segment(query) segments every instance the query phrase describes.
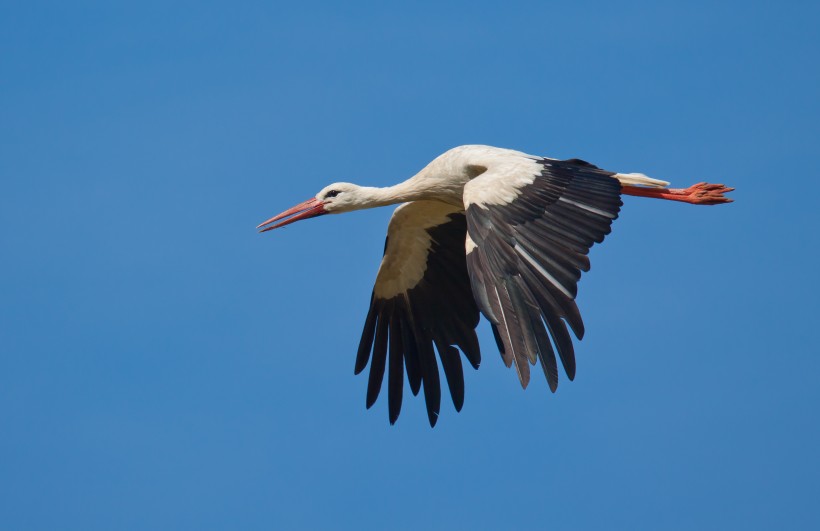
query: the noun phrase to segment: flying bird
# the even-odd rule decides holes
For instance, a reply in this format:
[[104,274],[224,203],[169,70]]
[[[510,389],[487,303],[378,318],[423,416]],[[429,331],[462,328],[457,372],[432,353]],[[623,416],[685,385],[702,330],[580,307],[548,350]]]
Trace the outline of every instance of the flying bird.
[[364,187],[349,183],[332,183],[313,197],[259,224],[260,233],[316,216],[397,204],[388,226],[383,258],[378,271],[355,363],[356,375],[370,365],[366,399],[367,409],[376,402],[387,370],[388,415],[391,425],[398,419],[402,403],[405,371],[414,396],[423,388],[429,424],[434,427],[439,415],[441,396],[439,361],[456,411],[460,411],[465,400],[461,353],[476,370],[482,358],[475,330],[482,314],[489,322],[505,366],[514,366],[523,388],[530,382],[530,366],[540,362],[551,392],[557,391],[559,373],[556,354],[569,380],[575,378],[576,362],[570,329],[579,341],[584,336],[584,325],[575,301],[580,274],[591,269],[587,255],[592,245],[603,241],[622,206],[622,194],[705,205],[731,203],[723,194],[734,190],[723,185],[700,183],[681,190],[668,188],[669,183],[637,173],[620,173],[604,170],[580,159],[558,160],[490,146],[466,145],[445,152],[408,180],[387,188]]

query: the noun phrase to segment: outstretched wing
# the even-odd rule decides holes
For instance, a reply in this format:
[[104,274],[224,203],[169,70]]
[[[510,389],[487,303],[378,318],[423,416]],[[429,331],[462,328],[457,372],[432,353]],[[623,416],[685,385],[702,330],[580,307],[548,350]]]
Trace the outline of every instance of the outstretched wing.
[[468,230],[467,261],[473,291],[480,310],[491,323],[497,344],[507,367],[515,364],[522,386],[526,387],[530,379],[529,365],[540,361],[551,390],[556,391],[558,380],[557,364],[550,336],[570,380],[574,378],[576,366],[572,341],[567,329],[567,322],[579,340],[584,335],[583,323],[575,301],[581,271],[588,271],[590,266],[587,254],[592,244],[602,242],[620,208],[620,183],[613,175],[581,160],[521,159],[491,169],[466,184],[464,195]]
[[417,201],[397,207],[390,221],[383,259],[377,277],[356,360],[355,373],[360,373],[371,360],[366,403],[368,409],[374,404],[379,394],[388,358],[388,408],[391,425],[400,414],[405,368],[413,395],[417,395],[423,383],[429,423],[433,426],[437,422],[441,395],[438,369],[434,347],[438,352],[456,410],[462,409],[464,395],[464,383],[459,348],[476,369],[480,362],[480,351],[475,329],[480,317],[471,289],[465,255],[466,222],[464,211],[459,207],[436,201]]

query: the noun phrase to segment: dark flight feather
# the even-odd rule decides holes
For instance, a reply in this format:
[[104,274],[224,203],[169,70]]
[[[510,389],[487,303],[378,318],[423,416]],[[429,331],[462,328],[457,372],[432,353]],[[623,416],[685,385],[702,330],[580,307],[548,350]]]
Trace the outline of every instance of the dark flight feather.
[[[426,229],[430,242],[423,277],[416,285],[388,299],[379,298],[374,291],[356,358],[355,372],[359,374],[370,363],[366,404],[372,407],[379,394],[387,360],[389,418],[391,423],[396,422],[401,408],[404,371],[414,396],[423,388],[429,423],[434,426],[440,413],[441,391],[437,353],[456,410],[460,410],[464,401],[464,380],[459,348],[473,367],[477,368],[482,360],[475,329],[481,316],[473,296],[465,257],[466,219],[463,212],[450,212],[442,224]],[[417,241],[400,231],[394,233],[389,231],[389,245],[385,244],[385,253],[403,245],[418,245]],[[404,214],[417,207],[411,203],[403,206]],[[442,208],[452,211],[453,207],[441,203]]]
[[578,159],[565,161],[541,159],[541,171],[532,183],[521,188],[512,202],[504,205],[471,203],[466,212],[468,231],[476,246],[468,255],[467,262],[472,285],[480,310],[493,324],[493,333],[505,364],[514,363],[522,386],[526,387],[529,381],[529,364],[540,361],[550,388],[554,393],[558,383],[556,350],[570,381],[575,377],[576,362],[568,325],[579,339],[584,335],[583,323],[575,301],[577,285],[583,271],[589,271],[588,251],[594,243],[600,243],[609,232],[621,206],[619,181],[610,173]]

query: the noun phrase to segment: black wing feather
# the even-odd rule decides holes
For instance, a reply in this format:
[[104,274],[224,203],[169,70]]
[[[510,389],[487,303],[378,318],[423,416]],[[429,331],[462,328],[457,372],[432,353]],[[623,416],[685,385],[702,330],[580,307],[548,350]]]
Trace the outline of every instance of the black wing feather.
[[[448,214],[446,222],[426,229],[431,242],[422,279],[413,287],[388,299],[378,297],[374,291],[357,355],[355,371],[358,375],[370,361],[370,370],[366,403],[368,408],[374,404],[380,391],[388,358],[388,408],[391,425],[397,420],[401,409],[403,379],[405,370],[412,394],[417,395],[423,387],[429,423],[434,427],[440,411],[441,387],[436,351],[441,363],[455,408],[460,411],[464,400],[464,378],[459,348],[474,368],[480,365],[480,351],[475,329],[481,316],[472,295],[470,277],[467,270],[465,251],[467,224],[464,212],[455,211]],[[385,258],[393,245],[412,245],[416,243],[410,238],[402,239],[402,233],[389,232],[389,244],[385,244]],[[413,209],[417,203],[412,203],[399,208]],[[443,208],[453,211],[453,207],[441,204]]]
[[592,245],[603,241],[620,209],[620,184],[613,174],[578,159],[564,161],[543,159],[538,161],[542,169],[532,183],[519,189],[515,201],[501,205],[470,204],[467,210],[468,232],[477,246],[466,256],[471,282],[480,310],[492,322],[493,332],[503,359],[507,365],[515,363],[522,386],[529,382],[529,364],[539,359],[551,390],[555,392],[558,382],[556,351],[570,380],[574,378],[576,370],[574,349],[567,324],[579,339],[584,335],[583,323],[575,301],[581,272],[589,270],[588,252]]
[[456,411],[460,411],[463,406],[464,396],[464,387],[463,370],[459,350],[453,346],[449,346],[440,342],[435,342],[440,358],[442,362],[442,367],[447,381],[453,403]]
[[354,374],[359,374],[367,365],[370,356],[370,352],[372,348],[378,314],[374,306],[376,296],[372,295],[369,309],[358,349],[354,371]]
[[389,332],[389,358],[388,381],[388,403],[389,417],[391,424],[395,422],[399,415],[401,407],[403,395],[404,365],[404,349],[402,323],[400,312],[394,310],[391,314]]
[[376,329],[373,351],[366,398],[366,407],[369,409],[375,402],[379,394],[381,387],[385,370],[388,345],[388,333],[392,301],[386,301],[378,305],[382,307],[382,312],[379,317]]
[[409,324],[409,318],[406,309],[410,307],[409,299],[405,293],[403,304],[397,305],[400,309],[402,322],[401,331],[401,336],[404,354],[404,360],[409,384],[413,395],[417,396],[421,388],[422,378],[418,355],[418,350],[416,346],[415,335]]

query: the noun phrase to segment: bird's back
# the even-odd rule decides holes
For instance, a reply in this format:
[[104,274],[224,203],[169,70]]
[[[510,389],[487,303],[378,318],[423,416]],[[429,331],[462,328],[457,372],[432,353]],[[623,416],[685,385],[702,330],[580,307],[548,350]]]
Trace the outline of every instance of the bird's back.
[[536,157],[519,151],[483,145],[464,145],[450,149],[433,160],[407,183],[424,190],[424,198],[464,206],[463,195],[465,185],[473,179],[491,170],[495,173],[503,173],[514,179],[523,175],[533,175],[538,172],[538,159],[544,157]]

